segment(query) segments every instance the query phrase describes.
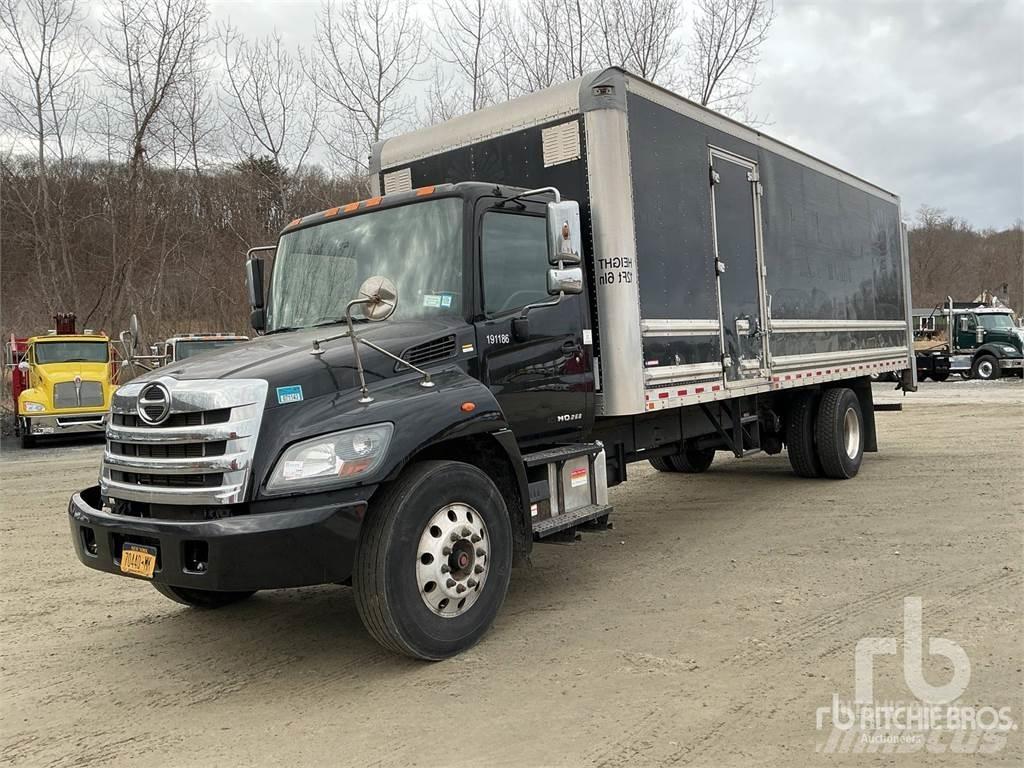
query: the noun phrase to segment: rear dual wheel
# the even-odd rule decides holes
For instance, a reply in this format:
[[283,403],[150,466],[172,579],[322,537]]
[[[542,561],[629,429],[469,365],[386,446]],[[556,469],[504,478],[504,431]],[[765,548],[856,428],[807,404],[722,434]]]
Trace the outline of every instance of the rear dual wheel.
[[681,453],[672,455],[656,457],[649,460],[650,464],[657,470],[661,472],[694,473],[701,473],[710,468],[715,456],[715,448],[705,449],[686,448]]
[[849,388],[833,388],[820,393],[812,392],[799,393],[791,405],[787,418],[787,447],[791,466],[796,474],[803,477],[826,477],[836,479],[852,478],[858,473],[863,457],[865,428],[863,414],[857,395]]

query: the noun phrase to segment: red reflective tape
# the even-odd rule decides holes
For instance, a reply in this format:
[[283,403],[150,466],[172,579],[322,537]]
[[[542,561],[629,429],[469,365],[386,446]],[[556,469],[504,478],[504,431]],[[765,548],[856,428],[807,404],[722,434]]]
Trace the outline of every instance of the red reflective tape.
[[662,392],[657,395],[661,399],[666,399],[670,396],[668,392]]
[[787,381],[791,380],[792,377],[789,375],[785,375],[783,379]]
[[700,394],[704,392],[705,388],[703,387],[696,387],[694,391],[696,394]]
[[687,392],[687,390],[683,389],[682,390],[678,390],[677,395],[681,397],[686,396]]
[[714,392],[721,390],[719,385],[713,385],[711,389]]

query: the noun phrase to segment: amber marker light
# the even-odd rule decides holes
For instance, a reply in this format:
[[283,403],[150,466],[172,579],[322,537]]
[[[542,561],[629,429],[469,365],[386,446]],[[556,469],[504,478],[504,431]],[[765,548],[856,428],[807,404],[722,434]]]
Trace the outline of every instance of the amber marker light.
[[475,403],[466,401],[461,404],[460,409],[461,410],[468,413],[474,411],[476,407]]

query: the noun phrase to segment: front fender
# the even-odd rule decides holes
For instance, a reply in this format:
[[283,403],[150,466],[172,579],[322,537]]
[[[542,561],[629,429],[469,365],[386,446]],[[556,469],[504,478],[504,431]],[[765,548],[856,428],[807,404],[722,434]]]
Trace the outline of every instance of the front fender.
[[1005,345],[1014,346],[1006,342],[990,342],[982,345],[977,349],[974,355],[975,360],[981,355],[986,354],[992,355],[999,359],[1022,357],[1020,351],[1015,348],[1013,352],[1009,352],[1002,347]]
[[[294,443],[328,433],[380,422],[392,422],[395,428],[385,461],[370,475],[360,478],[359,485],[373,485],[395,477],[411,456],[436,443],[473,435],[498,433],[507,429],[507,421],[492,393],[482,384],[455,366],[432,374],[433,387],[423,388],[419,375],[397,377],[372,388],[373,402],[358,403],[359,391],[343,392],[269,409],[265,412],[253,474],[257,497],[267,497],[265,483],[282,452]],[[307,492],[299,491],[271,496],[301,495]],[[509,440],[500,441],[507,453]]]

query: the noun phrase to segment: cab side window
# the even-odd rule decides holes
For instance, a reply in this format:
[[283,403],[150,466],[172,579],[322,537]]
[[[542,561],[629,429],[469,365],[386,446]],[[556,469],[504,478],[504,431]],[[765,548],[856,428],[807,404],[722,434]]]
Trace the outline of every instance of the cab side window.
[[548,298],[546,280],[548,266],[546,220],[542,217],[500,212],[488,212],[483,215],[481,253],[483,280],[483,302],[485,314],[489,316],[499,315]]

